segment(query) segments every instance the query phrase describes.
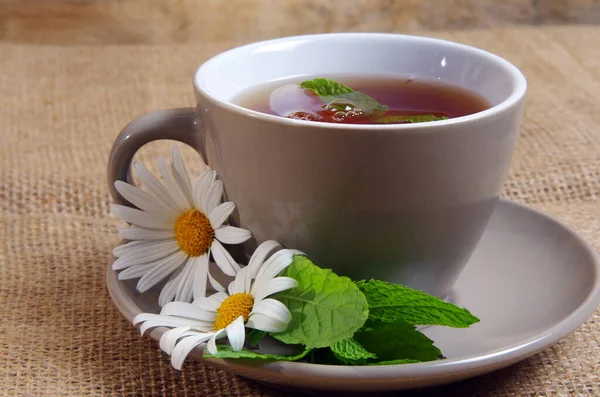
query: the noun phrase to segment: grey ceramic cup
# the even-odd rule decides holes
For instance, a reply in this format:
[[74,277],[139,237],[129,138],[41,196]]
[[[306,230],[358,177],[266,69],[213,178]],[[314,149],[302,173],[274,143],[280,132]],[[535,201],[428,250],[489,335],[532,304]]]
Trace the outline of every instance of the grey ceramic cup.
[[[447,296],[478,242],[498,200],[508,170],[520,124],[526,87],[525,78],[517,68],[502,58],[475,48],[437,39],[398,35],[361,33],[357,34],[328,34],[285,38],[247,45],[220,54],[203,64],[194,76],[197,107],[158,111],[143,116],[127,125],[115,142],[108,164],[108,182],[114,202],[125,203],[113,187],[115,180],[129,180],[128,171],[133,154],[145,144],[156,139],[174,139],[190,145],[199,152],[224,183],[227,198],[238,206],[234,222],[252,231],[257,243],[272,238],[289,247],[305,251],[316,264],[355,279],[373,278],[398,282],[442,297]],[[479,113],[443,121],[398,125],[354,125],[321,123],[283,118],[246,109],[232,102],[242,91],[267,82],[293,77],[334,75],[339,73],[393,75],[438,81],[466,88],[484,97],[493,107]]]

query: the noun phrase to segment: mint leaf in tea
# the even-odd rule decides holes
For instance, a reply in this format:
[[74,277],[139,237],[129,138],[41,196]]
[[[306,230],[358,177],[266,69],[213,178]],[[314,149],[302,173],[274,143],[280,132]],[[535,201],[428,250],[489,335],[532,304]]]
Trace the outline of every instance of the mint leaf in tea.
[[388,107],[379,103],[371,97],[359,91],[356,91],[338,82],[332,80],[321,78],[304,81],[299,85],[302,89],[308,90],[319,96],[325,104],[325,109],[328,113],[332,113],[332,121],[336,121],[336,117],[341,118],[341,121],[346,118],[353,117],[371,117],[369,116],[381,117],[388,109]]
[[433,114],[424,114],[420,115],[394,115],[384,116],[376,119],[377,123],[384,123],[388,124],[395,123],[409,123],[428,122],[432,121],[445,120],[449,118],[446,116],[437,116]]
[[354,91],[354,90],[338,82],[329,79],[321,78],[315,78],[315,79],[303,81],[300,85],[301,88],[311,90],[316,94],[322,97],[333,97],[330,99],[334,99],[334,97],[350,93]]
[[429,122],[464,116],[482,111],[490,107],[489,103],[479,95],[462,88],[441,83],[402,77],[376,76],[352,76],[344,75],[332,79],[321,77],[300,80],[296,79],[259,86],[242,93],[234,102],[244,107],[265,113],[289,118],[320,122],[356,124],[399,124]]

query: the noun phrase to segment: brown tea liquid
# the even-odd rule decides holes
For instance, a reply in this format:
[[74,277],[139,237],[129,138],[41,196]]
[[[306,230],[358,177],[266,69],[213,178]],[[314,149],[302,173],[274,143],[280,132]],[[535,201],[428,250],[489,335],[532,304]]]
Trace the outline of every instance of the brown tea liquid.
[[[453,118],[476,113],[489,108],[490,104],[482,97],[463,88],[442,83],[409,78],[382,76],[327,75],[322,77],[334,80],[371,97],[389,108],[384,114],[379,114],[375,117],[369,114],[361,116],[357,114],[341,118],[338,105],[333,109],[318,96],[310,91],[300,88],[300,83],[314,77],[295,78],[290,80],[264,84],[245,91],[235,99],[234,103],[246,108],[268,114],[315,121],[355,124],[379,124],[383,116],[388,120],[390,116],[425,115]],[[352,112],[351,106],[345,110]],[[401,121],[395,124],[405,123]]]

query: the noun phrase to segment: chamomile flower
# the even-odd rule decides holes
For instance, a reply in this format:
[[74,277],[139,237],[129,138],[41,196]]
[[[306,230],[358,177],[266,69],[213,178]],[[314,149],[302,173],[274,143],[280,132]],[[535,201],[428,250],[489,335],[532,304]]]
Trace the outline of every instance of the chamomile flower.
[[257,248],[247,266],[241,269],[229,285],[227,292],[222,291],[208,297],[196,299],[191,303],[181,302],[170,302],[163,307],[160,314],[141,313],[132,320],[135,325],[142,323],[140,330],[142,334],[148,329],[161,326],[172,328],[161,335],[160,348],[171,356],[173,368],[180,369],[185,359],[194,348],[206,342],[208,353],[217,354],[216,340],[227,337],[233,351],[241,350],[245,341],[245,327],[268,332],[283,332],[291,320],[291,313],[285,305],[276,299],[268,298],[272,294],[296,287],[299,283],[293,278],[276,276],[292,263],[292,257],[297,251],[281,249],[266,259],[270,252],[279,247],[278,242],[266,241]]
[[217,288],[221,289],[209,272],[209,256],[213,257],[215,263],[226,275],[233,276],[241,269],[221,243],[238,244],[251,238],[250,231],[224,224],[236,206],[231,202],[222,203],[223,183],[216,179],[216,172],[206,169],[192,185],[177,145],[173,149],[171,167],[162,157],[157,160],[157,168],[162,181],[158,179],[139,162],[134,165],[138,175],[147,191],[121,181],[115,182],[115,188],[121,195],[138,209],[120,205],[112,205],[111,212],[131,225],[118,230],[122,237],[131,241],[114,249],[113,253],[117,258],[111,267],[118,272],[119,280],[140,278],[136,289],[143,293],[170,275],[159,296],[159,306],[173,300],[190,302],[193,297],[205,297],[207,279]]

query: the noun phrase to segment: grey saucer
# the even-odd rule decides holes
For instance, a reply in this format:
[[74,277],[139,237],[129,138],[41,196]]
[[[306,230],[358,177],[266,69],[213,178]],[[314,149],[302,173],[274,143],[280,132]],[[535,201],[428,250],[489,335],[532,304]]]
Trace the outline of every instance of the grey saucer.
[[[350,367],[278,362],[263,364],[245,361],[208,360],[216,365],[228,368],[245,377],[290,388],[341,391],[376,391],[405,389],[445,384],[487,373],[510,365],[533,355],[571,333],[591,315],[600,303],[600,266],[595,250],[569,229],[547,216],[524,206],[504,201],[498,205],[477,249],[455,286],[453,300],[457,304],[468,308],[482,320],[470,329],[428,328],[423,331],[435,341],[448,359],[426,363],[385,366]],[[107,273],[108,288],[115,305],[129,321],[140,311],[158,311],[154,294],[137,294],[134,289],[135,282],[119,282],[109,265]],[[155,329],[150,336],[158,341],[165,329]],[[196,351],[194,358],[201,359]]]

